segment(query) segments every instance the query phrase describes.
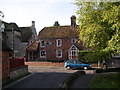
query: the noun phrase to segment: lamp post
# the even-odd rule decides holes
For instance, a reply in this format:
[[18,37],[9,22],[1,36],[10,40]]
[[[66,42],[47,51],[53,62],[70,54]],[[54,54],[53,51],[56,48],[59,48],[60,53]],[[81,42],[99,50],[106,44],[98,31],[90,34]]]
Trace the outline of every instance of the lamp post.
[[15,58],[14,47],[14,28],[13,23],[11,23],[12,25],[12,47],[13,53],[12,54],[12,58]]

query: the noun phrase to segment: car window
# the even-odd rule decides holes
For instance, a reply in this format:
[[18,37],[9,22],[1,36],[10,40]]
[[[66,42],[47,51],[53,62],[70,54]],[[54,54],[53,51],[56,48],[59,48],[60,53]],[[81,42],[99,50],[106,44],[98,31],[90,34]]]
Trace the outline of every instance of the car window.
[[75,60],[74,63],[77,63]]
[[77,61],[78,64],[81,64],[83,62]]
[[67,63],[75,63],[77,62],[72,60]]
[[69,63],[74,63],[74,61],[70,61]]

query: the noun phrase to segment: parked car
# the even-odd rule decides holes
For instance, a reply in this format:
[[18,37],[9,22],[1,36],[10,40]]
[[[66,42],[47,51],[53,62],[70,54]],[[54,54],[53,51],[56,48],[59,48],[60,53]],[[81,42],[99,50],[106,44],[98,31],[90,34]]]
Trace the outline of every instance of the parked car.
[[68,70],[74,68],[81,68],[85,70],[90,69],[93,67],[89,64],[86,64],[81,62],[77,60],[67,60],[65,63],[64,67],[68,69]]

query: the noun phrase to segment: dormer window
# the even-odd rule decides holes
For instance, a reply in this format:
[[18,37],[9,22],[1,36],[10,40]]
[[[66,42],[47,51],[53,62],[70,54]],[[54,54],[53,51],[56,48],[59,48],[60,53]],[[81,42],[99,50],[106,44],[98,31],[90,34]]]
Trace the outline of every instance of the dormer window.
[[71,41],[71,43],[76,43],[77,40],[74,38],[72,38]]
[[46,42],[43,40],[41,40],[40,43],[40,47],[45,47],[46,46]]
[[62,45],[62,39],[57,39],[56,42],[57,47],[63,46]]

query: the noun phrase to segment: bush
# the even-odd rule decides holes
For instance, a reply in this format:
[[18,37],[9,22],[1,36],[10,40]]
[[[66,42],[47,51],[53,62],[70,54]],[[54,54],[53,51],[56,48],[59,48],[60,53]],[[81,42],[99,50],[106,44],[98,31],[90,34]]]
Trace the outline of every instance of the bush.
[[120,72],[120,68],[110,68],[106,69],[105,70],[103,69],[97,69],[96,72],[97,73],[110,72]]
[[85,74],[85,71],[78,71],[76,72],[62,83],[64,84],[59,88],[66,88],[67,89],[71,87],[71,86],[78,77]]

